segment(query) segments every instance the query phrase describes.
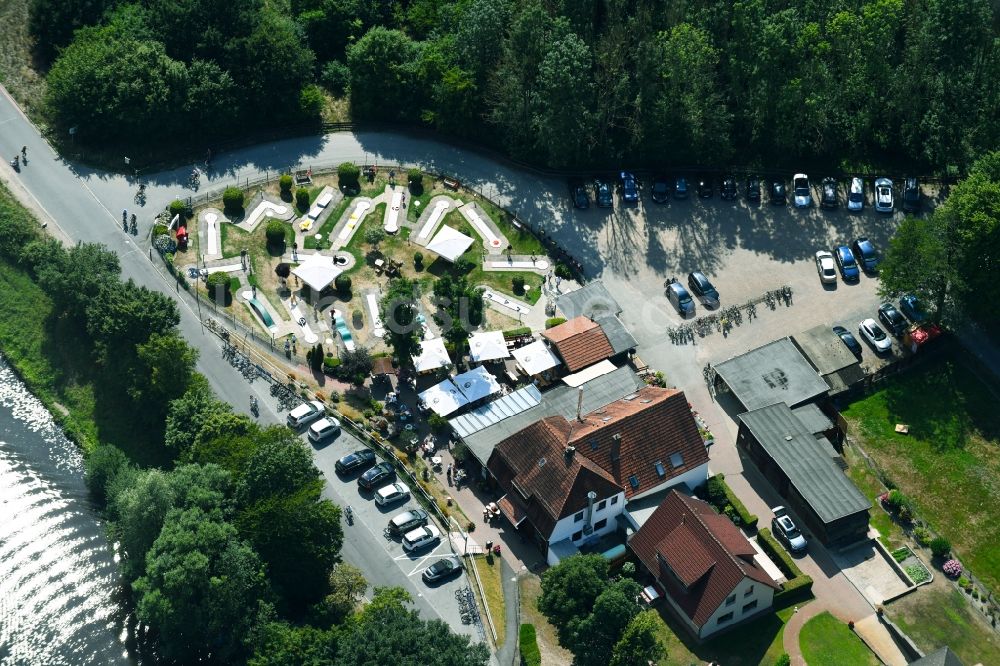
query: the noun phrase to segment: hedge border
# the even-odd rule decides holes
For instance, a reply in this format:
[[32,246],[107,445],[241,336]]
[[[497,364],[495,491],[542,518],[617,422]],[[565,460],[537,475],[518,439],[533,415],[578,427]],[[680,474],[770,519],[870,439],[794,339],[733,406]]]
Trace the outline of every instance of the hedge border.
[[743,503],[735,494],[726,482],[724,474],[720,473],[715,475],[719,480],[725,492],[727,500],[733,507],[742,522],[742,526],[751,529],[756,528],[759,519],[757,515],[751,514]]
[[758,544],[765,553],[777,563],[788,580],[782,585],[782,589],[774,595],[773,604],[779,605],[811,596],[811,589],[814,581],[802,572],[788,554],[772,535],[768,528],[763,528],[758,531],[757,538]]
[[525,623],[520,625],[519,632],[519,647],[522,666],[541,666],[541,656],[537,641],[536,631],[534,625]]

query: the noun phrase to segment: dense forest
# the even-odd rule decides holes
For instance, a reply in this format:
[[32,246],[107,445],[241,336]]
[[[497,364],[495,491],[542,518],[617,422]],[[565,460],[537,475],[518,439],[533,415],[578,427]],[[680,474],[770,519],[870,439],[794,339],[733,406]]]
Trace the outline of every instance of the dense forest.
[[551,166],[613,165],[783,166],[805,161],[852,169],[899,164],[931,174],[954,166],[964,171],[979,154],[1000,144],[1000,16],[989,0],[680,0],[226,0],[141,0],[33,0],[31,20],[40,60],[48,64],[48,113],[59,128],[77,127],[78,141],[149,145],[217,140],[253,129],[319,119],[328,97],[349,95],[353,118],[426,126],[444,134],[496,147],[518,159]]

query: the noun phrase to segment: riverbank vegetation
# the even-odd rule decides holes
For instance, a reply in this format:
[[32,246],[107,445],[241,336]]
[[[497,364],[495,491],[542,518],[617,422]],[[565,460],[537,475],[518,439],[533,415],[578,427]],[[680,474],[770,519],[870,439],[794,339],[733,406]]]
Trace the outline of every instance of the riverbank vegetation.
[[989,1],[891,0],[815,3],[700,0],[664,8],[652,0],[624,3],[614,0],[532,1],[492,0],[296,0],[286,3],[240,0],[220,4],[212,1],[30,0],[36,58],[48,71],[48,114],[61,130],[77,127],[77,141],[150,145],[191,144],[286,122],[317,119],[333,98],[349,98],[353,119],[401,122],[492,145],[518,159],[554,166],[629,164],[726,166],[732,159],[752,166],[790,167],[812,162],[848,169],[900,166],[927,172],[967,166],[982,151],[1000,143],[996,112],[1000,99],[1000,51],[996,50],[996,9]]
[[86,482],[108,521],[109,537],[118,544],[126,600],[145,629],[130,649],[178,663],[255,664],[357,663],[374,657],[384,663],[485,664],[486,650],[453,633],[444,622],[420,620],[402,589],[380,589],[362,611],[357,604],[368,586],[357,570],[339,561],[343,538],[339,507],[322,498],[323,481],[303,440],[282,426],[263,427],[215,398],[206,379],[195,371],[197,352],[179,335],[177,305],[168,297],[121,279],[117,255],[101,246],[81,243],[68,249],[43,235],[37,222],[0,187],[0,302],[6,315],[0,326],[0,347],[13,366],[82,445],[86,454]]

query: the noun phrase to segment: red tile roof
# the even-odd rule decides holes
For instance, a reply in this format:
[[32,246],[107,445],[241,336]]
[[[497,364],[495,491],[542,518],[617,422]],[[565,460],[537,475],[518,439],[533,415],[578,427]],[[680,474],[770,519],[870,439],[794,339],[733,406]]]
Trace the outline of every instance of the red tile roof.
[[614,355],[612,346],[599,324],[584,316],[579,316],[543,332],[542,335],[551,342],[570,372],[575,372]]
[[776,589],[780,587],[753,560],[756,551],[730,520],[720,515],[707,503],[673,490],[629,542],[629,547],[689,618],[700,627],[706,622],[745,577]]

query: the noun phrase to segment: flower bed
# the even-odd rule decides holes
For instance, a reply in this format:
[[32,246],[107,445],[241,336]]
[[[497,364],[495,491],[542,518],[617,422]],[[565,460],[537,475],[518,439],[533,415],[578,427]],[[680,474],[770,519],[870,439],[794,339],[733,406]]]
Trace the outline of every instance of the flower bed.
[[904,570],[909,578],[912,580],[915,585],[919,585],[930,580],[931,577],[929,572],[922,564],[916,563],[904,567]]

